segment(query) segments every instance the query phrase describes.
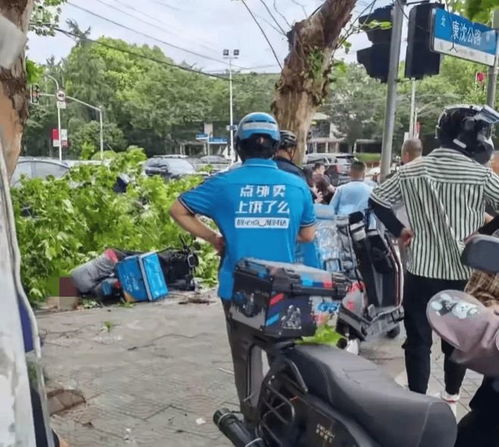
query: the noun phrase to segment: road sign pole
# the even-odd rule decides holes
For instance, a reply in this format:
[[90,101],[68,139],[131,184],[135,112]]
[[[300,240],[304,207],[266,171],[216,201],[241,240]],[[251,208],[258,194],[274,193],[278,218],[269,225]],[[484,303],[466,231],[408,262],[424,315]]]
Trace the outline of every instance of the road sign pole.
[[60,107],[57,106],[57,110],[58,128],[58,141],[59,157],[59,161],[62,161],[62,141],[61,122],[61,116]]
[[393,9],[392,34],[390,48],[390,56],[389,69],[387,83],[387,94],[382,145],[381,168],[381,179],[384,180],[390,171],[392,156],[392,151],[397,95],[397,80],[399,67],[402,29],[404,13],[403,9],[407,0],[395,0],[395,5]]
[[[489,68],[488,74],[487,95],[487,104],[492,107],[495,107],[495,103],[497,83],[498,78],[499,64],[499,43],[497,49],[495,60],[495,64]],[[494,10],[493,23],[493,28],[499,31],[499,9]]]
[[233,108],[233,92],[232,69],[232,61],[229,57],[229,74],[230,106],[230,153],[229,158],[233,157],[235,152],[234,149],[234,135]]
[[98,109],[99,113],[100,131],[100,150],[101,162],[103,159],[104,144],[103,131],[103,122],[102,109],[100,106]]
[[413,79],[411,81],[412,85],[411,98],[410,114],[409,133],[409,138],[414,138],[415,134],[415,125],[416,127],[415,121],[416,109],[415,105],[416,101],[416,81],[417,80]]

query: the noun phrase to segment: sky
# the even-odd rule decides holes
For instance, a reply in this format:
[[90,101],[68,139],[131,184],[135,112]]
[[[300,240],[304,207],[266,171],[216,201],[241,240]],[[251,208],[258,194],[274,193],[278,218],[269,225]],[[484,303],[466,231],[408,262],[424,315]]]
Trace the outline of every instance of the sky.
[[[103,35],[124,40],[131,43],[156,45],[177,63],[186,62],[208,72],[224,71],[227,65],[222,56],[223,49],[240,49],[240,56],[234,65],[259,72],[279,72],[279,66],[267,42],[241,1],[237,0],[123,0],[70,0],[62,6],[61,28],[67,29],[66,20],[71,19],[77,22],[81,29],[91,28],[91,38],[95,39]],[[305,13],[311,14],[324,0],[245,0],[263,28],[276,52],[281,64],[288,52],[287,42],[271,15],[280,25],[286,32],[292,23],[305,18]],[[67,55],[75,43],[72,39],[59,33],[54,37],[43,37],[30,33],[28,56],[38,63],[43,63],[53,55],[57,60]],[[352,48],[350,54],[346,55],[340,51],[336,55],[348,61],[355,61],[355,50],[370,46],[365,34],[361,33],[351,37]],[[358,0],[354,13],[355,18],[369,4],[367,0]],[[385,4],[387,0],[378,0],[376,6]]]

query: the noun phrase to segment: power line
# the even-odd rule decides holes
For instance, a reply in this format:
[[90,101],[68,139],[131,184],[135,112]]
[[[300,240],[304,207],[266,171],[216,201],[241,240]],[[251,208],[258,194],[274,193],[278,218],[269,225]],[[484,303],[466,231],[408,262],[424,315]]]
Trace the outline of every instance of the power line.
[[241,0],[241,1],[259,28],[268,44],[278,64],[281,69],[283,68],[274,48],[273,47],[268,37],[260,24],[249,7],[248,6],[245,0]]
[[[194,55],[201,58],[221,63],[225,65],[226,63],[225,61],[214,58],[179,46],[165,41],[138,30],[136,30],[128,26],[124,25],[109,18],[96,13],[92,11],[75,4],[70,1],[69,0],[68,4],[89,14],[120,27],[141,35],[150,39],[154,40],[172,48]],[[239,68],[245,68],[235,65],[233,65]]]
[[285,14],[281,13],[277,7],[277,5],[276,0],[273,0],[273,5],[274,9],[281,17],[285,22],[289,28],[292,28],[292,26],[284,15]]
[[283,35],[284,34],[286,37],[286,33],[285,31],[277,20],[268,6],[265,2],[264,0],[260,0],[260,1],[267,11],[270,16],[277,26]]
[[308,14],[304,5],[296,0],[292,0],[290,1],[296,5],[301,7],[303,12],[306,18],[307,16],[308,18]]
[[167,3],[163,1],[157,0],[149,0],[152,1],[154,3],[161,5],[167,8],[168,9],[179,11],[182,11],[182,9],[171,5],[172,4]]
[[282,35],[282,31],[278,28],[272,23],[264,17],[261,16],[257,14],[254,15],[264,22],[268,25],[276,32],[280,35]]
[[[163,32],[169,32],[164,26],[159,26],[149,21],[143,19],[125,11],[124,10],[105,2],[102,0],[95,0],[98,2],[108,7],[116,10],[123,14],[143,23],[153,27]],[[121,2],[118,0],[113,0],[117,3],[133,10],[140,13],[141,11],[133,7]],[[208,50],[216,52],[217,50],[213,48],[208,47],[201,44],[198,45]],[[175,34],[170,32],[170,34],[176,35]]]
[[132,10],[141,14],[144,16],[153,20],[161,25],[163,25],[163,24],[159,19],[140,10],[126,3],[119,0],[113,0],[117,3],[120,4],[130,10]]
[[[100,40],[96,40],[56,27],[52,29],[69,37],[96,44],[104,47],[110,49],[134,56],[143,59],[151,61],[168,67],[175,68],[188,72],[212,78],[220,79],[227,82],[230,81],[228,77],[216,74],[206,72],[189,67],[172,63],[150,56],[145,55],[137,52],[106,43]],[[233,83],[250,87],[254,91],[267,92],[267,90],[259,89],[255,89],[253,85],[248,85],[246,81],[238,79],[234,76]]]
[[[115,46],[107,43],[100,40],[95,40],[79,34],[73,33],[69,31],[59,28],[55,27],[54,30],[59,32],[69,37],[76,38],[83,41],[89,42],[111,49],[118,51],[144,59],[151,61],[170,67],[177,68],[181,70],[205,76],[213,78],[221,79],[228,82],[229,78],[219,75],[207,73],[203,71],[194,69],[190,67],[185,66],[172,63],[136,52]],[[235,79],[233,82],[237,82]]]
[[378,0],[373,0],[368,4],[364,4],[365,7],[351,23],[349,27],[345,32],[344,36],[340,36],[338,41],[337,48],[343,45],[347,40],[353,33],[355,29],[355,25],[356,23],[363,14],[368,10],[370,10],[368,14],[372,13],[373,10]]

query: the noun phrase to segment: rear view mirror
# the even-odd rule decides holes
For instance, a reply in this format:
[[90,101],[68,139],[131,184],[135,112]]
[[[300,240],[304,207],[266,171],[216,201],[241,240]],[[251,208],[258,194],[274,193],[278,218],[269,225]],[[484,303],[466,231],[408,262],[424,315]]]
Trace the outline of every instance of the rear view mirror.
[[491,236],[480,235],[472,237],[466,245],[461,257],[462,263],[475,269],[493,273],[499,273],[499,238]]

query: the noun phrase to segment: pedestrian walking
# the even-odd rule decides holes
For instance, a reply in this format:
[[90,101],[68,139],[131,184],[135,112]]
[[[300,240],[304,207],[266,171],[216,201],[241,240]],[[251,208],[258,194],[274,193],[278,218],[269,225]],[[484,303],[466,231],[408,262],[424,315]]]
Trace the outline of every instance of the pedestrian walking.
[[[487,201],[499,206],[499,177],[487,166],[494,149],[490,138],[492,125],[499,121],[499,114],[487,106],[452,106],[445,108],[438,121],[437,132],[440,147],[427,156],[403,166],[389,179],[373,191],[370,202],[376,215],[393,234],[403,243],[410,246],[410,255],[404,287],[405,326],[407,338],[403,346],[409,387],[413,391],[426,394],[430,373],[430,356],[432,344],[432,332],[425,314],[427,303],[434,294],[446,289],[464,290],[472,271],[461,263],[460,258],[465,239],[483,225],[485,205]],[[460,388],[465,375],[465,369],[451,361],[452,347],[443,341],[445,389],[440,393],[443,400],[455,405],[459,398]],[[409,227],[402,224],[393,213],[392,206],[404,202],[407,211]]]

